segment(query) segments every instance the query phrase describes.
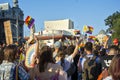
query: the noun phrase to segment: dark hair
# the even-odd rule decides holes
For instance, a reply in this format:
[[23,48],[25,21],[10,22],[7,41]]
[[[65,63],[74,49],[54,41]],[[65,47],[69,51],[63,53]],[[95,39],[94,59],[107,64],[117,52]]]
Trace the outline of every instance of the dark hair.
[[40,51],[38,56],[39,60],[39,70],[40,72],[44,72],[46,67],[47,67],[47,64],[50,63],[54,63],[52,55],[52,50],[49,46],[46,46],[42,47]]
[[63,51],[64,51],[68,48],[66,46],[62,46],[61,49]]
[[110,75],[112,76],[113,80],[119,80],[120,78],[120,68],[119,70],[120,66],[120,54],[117,54],[117,56],[116,54],[112,60],[109,70]]
[[100,56],[105,56],[106,54],[106,49],[102,49],[100,52]]
[[64,69],[65,62],[64,61],[65,55],[64,51],[59,51],[57,55],[58,57],[62,57],[61,58],[60,62],[61,60],[61,65]]
[[9,45],[5,47],[4,52],[4,60],[6,60],[10,62],[13,62],[15,60],[15,56],[17,52],[17,46],[15,45]]
[[90,42],[88,42],[86,43],[84,48],[88,51],[92,51],[93,47],[93,44]]
[[69,55],[70,55],[74,52],[75,46],[71,45],[67,47],[69,48],[66,49],[66,53]]
[[1,48],[0,51],[0,64],[1,64],[4,58],[3,55],[4,57],[4,51],[3,53],[4,49],[5,48]]
[[101,47],[100,45],[95,45],[95,50],[100,51]]
[[81,47],[79,50],[79,55],[85,54],[84,53],[84,47]]
[[113,45],[108,48],[109,50],[114,49],[115,51],[119,50],[118,46]]
[[99,51],[95,50],[94,49],[93,53],[95,56],[99,56]]

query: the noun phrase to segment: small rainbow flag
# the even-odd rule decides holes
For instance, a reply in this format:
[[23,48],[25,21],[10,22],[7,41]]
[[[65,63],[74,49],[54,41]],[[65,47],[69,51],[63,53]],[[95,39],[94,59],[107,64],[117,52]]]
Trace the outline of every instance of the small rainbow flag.
[[82,47],[83,48],[85,45],[86,44],[83,43],[79,44],[78,49],[80,52]]
[[80,30],[75,30],[74,33],[76,35],[80,34]]
[[29,16],[27,16],[26,20],[25,18],[25,23],[28,27],[30,29],[33,25],[35,20],[31,17]]
[[87,33],[92,34],[93,30],[94,30],[93,27],[89,26],[84,26],[83,29],[84,32]]
[[97,37],[94,36],[89,36],[89,38],[93,39]]
[[89,36],[88,39],[89,42],[94,42],[92,43],[97,42],[98,42],[98,39],[94,36]]

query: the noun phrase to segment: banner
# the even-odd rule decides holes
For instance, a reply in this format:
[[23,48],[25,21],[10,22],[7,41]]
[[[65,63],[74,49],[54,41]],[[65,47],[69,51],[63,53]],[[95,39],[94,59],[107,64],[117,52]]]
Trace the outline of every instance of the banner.
[[7,45],[12,44],[13,44],[13,41],[11,28],[10,20],[6,21],[4,23],[4,28],[6,39],[6,41]]

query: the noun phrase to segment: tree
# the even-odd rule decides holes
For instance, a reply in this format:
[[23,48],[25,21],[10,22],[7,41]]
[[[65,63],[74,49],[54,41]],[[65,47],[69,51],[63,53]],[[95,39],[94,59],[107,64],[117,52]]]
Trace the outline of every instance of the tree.
[[120,40],[120,12],[116,11],[116,12],[109,16],[105,19],[105,25],[109,26],[110,27],[106,30],[109,31],[114,31],[112,34],[112,39],[117,38]]

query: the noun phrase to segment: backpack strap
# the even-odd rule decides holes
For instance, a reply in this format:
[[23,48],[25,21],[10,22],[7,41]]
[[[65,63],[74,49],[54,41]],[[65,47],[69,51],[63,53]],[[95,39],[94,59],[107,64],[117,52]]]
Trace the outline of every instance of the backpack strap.
[[85,56],[83,57],[87,60],[91,59],[89,57]]
[[16,65],[15,76],[15,80],[18,80],[18,69],[19,65]]
[[92,60],[94,60],[97,64],[97,59],[98,57],[94,55],[93,54]]
[[82,54],[79,59],[79,60],[81,64],[83,59],[86,55],[86,54]]
[[96,63],[98,63],[97,59],[98,57],[94,55],[92,56],[94,57],[90,57],[90,58],[86,56],[84,58],[87,60],[93,60],[94,62],[94,59]]

